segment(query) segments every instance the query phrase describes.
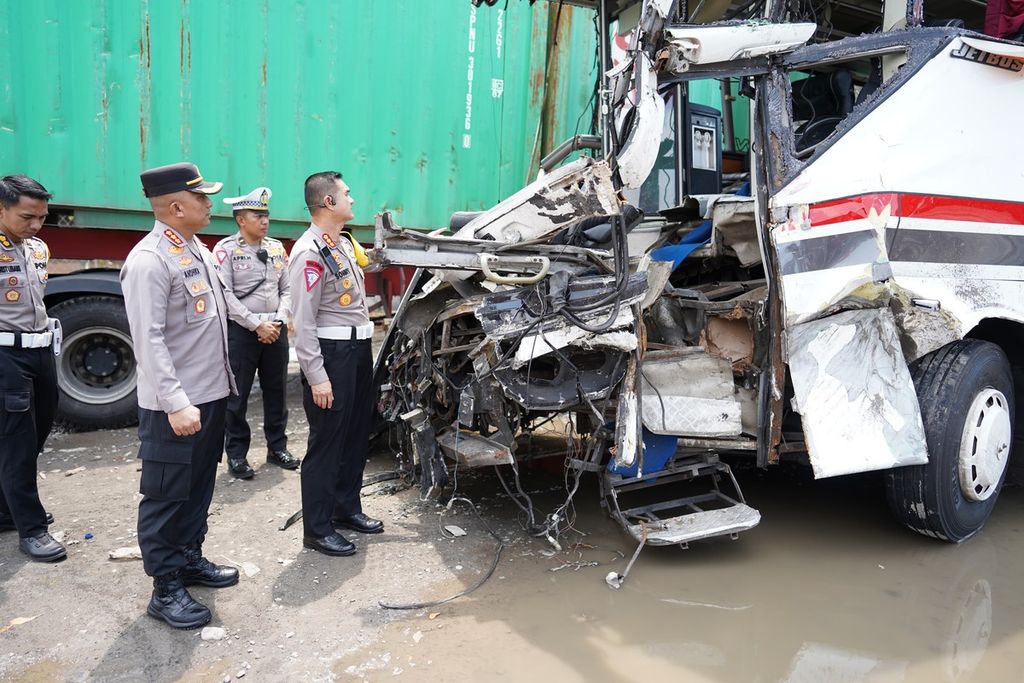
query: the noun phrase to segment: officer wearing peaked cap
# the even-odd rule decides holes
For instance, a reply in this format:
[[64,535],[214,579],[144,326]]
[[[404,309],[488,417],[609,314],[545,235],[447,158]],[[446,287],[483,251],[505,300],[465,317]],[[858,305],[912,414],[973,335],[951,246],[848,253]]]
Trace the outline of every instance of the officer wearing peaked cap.
[[145,572],[154,578],[154,590],[146,612],[177,628],[195,628],[210,621],[210,610],[192,598],[185,586],[196,584],[222,588],[238,582],[238,570],[215,565],[203,556],[202,549],[218,463],[222,454],[227,397],[236,391],[228,359],[225,297],[210,253],[194,235],[210,221],[211,199],[206,195],[218,193],[222,184],[205,181],[193,163],[179,163],[143,171],[141,181],[156,218],[154,229],[131,250],[120,273],[137,362],[141,472],[138,535]]
[[290,298],[286,267],[287,255],[282,242],[268,236],[270,188],[258,187],[245,195],[223,199],[232,209],[240,232],[219,241],[212,252],[224,287],[228,310],[228,333],[229,355],[239,394],[228,399],[225,444],[230,473],[239,478],[250,479],[255,473],[247,461],[251,432],[246,420],[247,405],[254,378],[258,371],[264,404],[264,431],[268,447],[267,462],[290,470],[298,467],[300,461],[287,450],[286,426],[287,422],[286,389],[288,354],[286,324],[290,314]]
[[49,252],[45,244],[36,237],[48,212],[49,192],[35,180],[22,175],[0,178],[0,296],[0,478],[0,530],[18,529],[20,550],[36,561],[51,562],[66,558],[66,549],[47,532],[53,518],[42,508],[37,489],[37,460],[52,426],[58,399],[54,354],[59,352],[59,325],[47,316],[43,301]]
[[384,524],[363,514],[360,498],[362,476],[367,456],[373,404],[371,342],[373,331],[365,300],[363,277],[356,248],[341,231],[352,218],[352,199],[340,173],[329,171],[310,175],[305,184],[305,199],[314,221],[294,245],[288,271],[293,295],[294,342],[303,378],[303,404],[310,429],[301,475],[304,546],[328,555],[351,555],[357,548],[335,529],[343,528],[365,533],[382,533]]

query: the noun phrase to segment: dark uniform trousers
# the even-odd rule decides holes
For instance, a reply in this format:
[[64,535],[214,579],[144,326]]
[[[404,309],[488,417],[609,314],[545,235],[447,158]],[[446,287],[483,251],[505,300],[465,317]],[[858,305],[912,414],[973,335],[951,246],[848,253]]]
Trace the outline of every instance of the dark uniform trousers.
[[0,513],[12,516],[20,537],[33,537],[46,532],[45,512],[38,495],[37,480],[37,460],[52,426],[58,402],[58,392],[54,356],[51,348],[24,349],[11,347],[0,347],[0,408],[0,506]]
[[251,431],[246,419],[247,406],[254,379],[258,371],[264,402],[264,432],[268,448],[273,451],[285,450],[287,446],[285,431],[287,422],[286,389],[288,358],[288,341],[285,329],[274,344],[262,344],[255,333],[229,320],[228,327],[229,360],[239,394],[228,398],[226,427],[225,450],[229,459],[246,459],[250,444]]
[[151,576],[161,576],[182,568],[187,564],[182,550],[190,544],[202,541],[207,531],[207,516],[214,489],[215,478],[223,447],[226,405],[227,399],[223,398],[196,406],[200,410],[201,428],[199,433],[189,436],[178,436],[174,434],[165,412],[139,408],[140,458],[142,462],[140,488],[143,498],[139,505],[138,522],[138,537],[145,572]]
[[324,410],[314,405],[309,384],[303,376],[303,403],[309,426],[308,445],[301,469],[301,485],[304,531],[306,536],[323,537],[335,533],[331,521],[332,515],[342,517],[362,512],[360,497],[363,472],[368,455],[368,446],[374,396],[372,392],[372,361],[370,340],[337,340],[319,339],[324,365],[332,386],[333,404],[331,410]]

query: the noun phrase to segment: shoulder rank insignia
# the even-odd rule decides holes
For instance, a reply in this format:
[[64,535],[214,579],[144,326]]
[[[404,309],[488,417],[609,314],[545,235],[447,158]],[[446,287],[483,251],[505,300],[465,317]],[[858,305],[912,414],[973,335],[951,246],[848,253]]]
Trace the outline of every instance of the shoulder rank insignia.
[[12,249],[13,245],[10,239],[4,234],[0,233],[0,246],[6,249]]
[[323,236],[325,242],[331,249],[338,248],[331,236],[325,233]]
[[9,302],[16,302],[20,300],[21,296],[20,292],[13,290],[8,290],[5,294],[5,299]]
[[168,228],[163,231],[164,237],[168,239],[173,245],[179,247],[183,246],[184,242],[172,229]]

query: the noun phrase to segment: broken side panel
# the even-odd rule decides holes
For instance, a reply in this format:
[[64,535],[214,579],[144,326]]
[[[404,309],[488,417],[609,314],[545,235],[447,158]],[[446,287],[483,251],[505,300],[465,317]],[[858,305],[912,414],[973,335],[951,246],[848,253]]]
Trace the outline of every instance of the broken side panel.
[[801,415],[810,462],[817,478],[924,463],[928,460],[925,435],[913,382],[902,354],[893,315],[887,307],[845,311],[825,318],[790,326],[787,331],[790,371],[793,383],[795,407]]

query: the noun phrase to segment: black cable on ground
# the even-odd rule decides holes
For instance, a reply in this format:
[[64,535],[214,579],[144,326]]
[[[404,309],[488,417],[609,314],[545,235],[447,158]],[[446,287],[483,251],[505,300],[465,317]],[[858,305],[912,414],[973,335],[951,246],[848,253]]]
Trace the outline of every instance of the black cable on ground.
[[504,542],[483,518],[473,503],[468,498],[460,497],[449,500],[449,506],[456,502],[463,502],[470,506],[474,513],[484,526],[490,535],[496,540],[497,544],[494,558],[490,567],[481,579],[474,585],[449,597],[438,600],[414,603],[389,603],[382,600],[378,602],[379,606],[385,609],[398,610],[412,610],[429,608],[447,603],[469,594],[476,590],[486,582],[494,573],[499,563],[501,554],[505,547]]

